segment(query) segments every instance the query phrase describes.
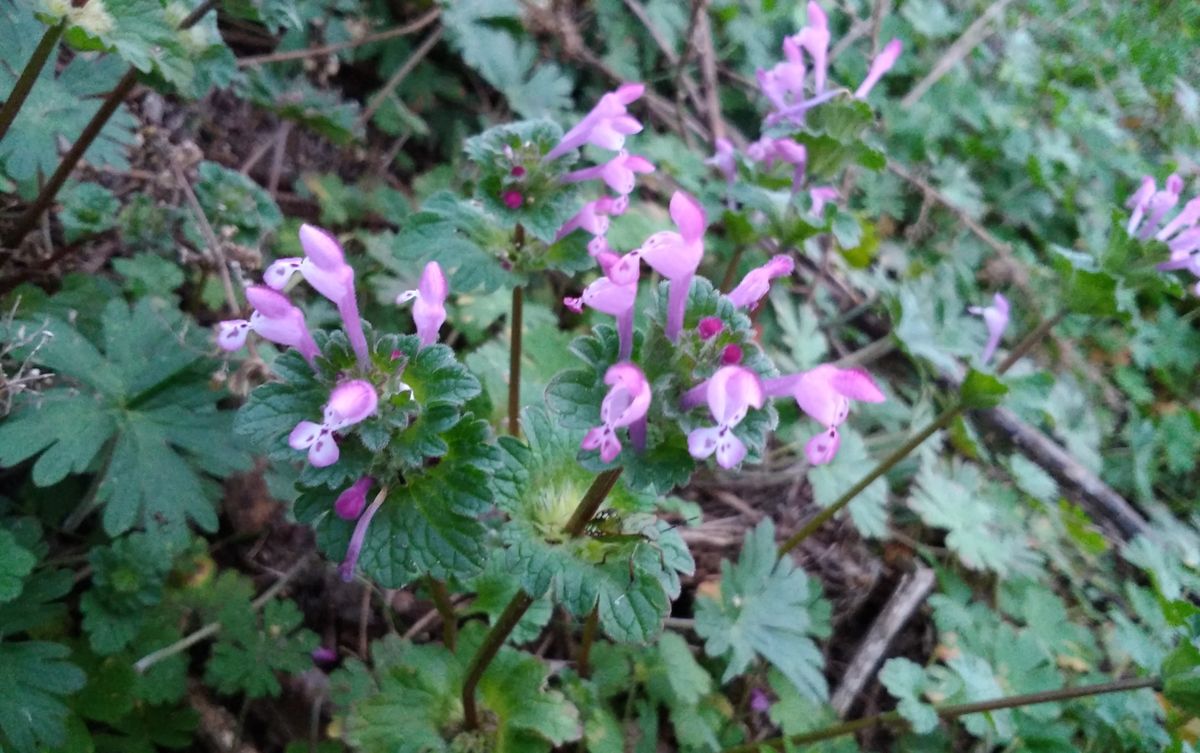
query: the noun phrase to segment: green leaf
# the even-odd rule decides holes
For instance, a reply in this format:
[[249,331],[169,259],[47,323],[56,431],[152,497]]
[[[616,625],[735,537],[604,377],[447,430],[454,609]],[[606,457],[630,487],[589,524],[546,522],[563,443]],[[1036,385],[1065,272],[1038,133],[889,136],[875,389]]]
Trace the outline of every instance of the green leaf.
[[61,644],[37,641],[0,644],[0,744],[19,753],[31,753],[43,746],[53,747],[62,744],[65,738],[65,724],[69,711],[59,698],[83,688],[86,678],[77,666],[65,661],[70,651]]
[[1192,643],[1184,642],[1167,656],[1162,665],[1160,674],[1163,679],[1162,691],[1167,700],[1192,716],[1200,713],[1200,650]]
[[996,376],[970,369],[960,387],[960,396],[965,407],[971,409],[985,409],[995,407],[1001,403],[1009,388]]
[[296,122],[337,144],[347,145],[363,137],[363,128],[360,122],[360,106],[356,101],[344,99],[334,90],[316,87],[304,74],[289,76],[267,65],[248,70],[244,85],[238,90],[240,94],[255,104],[288,120]]
[[65,35],[67,42],[82,49],[112,49],[127,63],[144,73],[156,73],[168,82],[185,90],[189,90],[195,70],[174,24],[168,17],[162,3],[139,0],[101,0],[96,7],[88,7],[89,15],[107,15],[107,22],[93,24],[88,28],[78,23],[69,27]]
[[10,602],[20,596],[26,577],[32,572],[37,560],[35,554],[21,544],[11,531],[0,529],[0,603]]
[[249,630],[224,625],[207,666],[205,680],[221,693],[230,694],[241,692],[252,698],[278,695],[281,689],[275,675],[279,672],[299,673],[312,665],[311,653],[318,643],[316,634],[302,627],[303,615],[293,602],[286,600],[273,600],[265,605],[260,616],[260,624]]
[[879,678],[890,694],[898,700],[897,710],[911,726],[914,732],[921,734],[929,733],[937,727],[938,719],[935,709],[920,699],[926,687],[925,671],[922,667],[905,658],[894,658],[888,660],[879,672]]
[[1095,260],[1088,255],[1055,247],[1053,261],[1055,268],[1060,276],[1063,289],[1063,305],[1072,313],[1102,317],[1116,315],[1118,308],[1116,295],[1117,289],[1117,280],[1107,272],[1100,270]]
[[[54,65],[45,66],[0,145],[0,165],[7,176],[18,182],[30,181],[39,174],[51,175],[59,161],[59,139],[74,142],[100,106],[102,96],[114,87],[127,68],[117,56],[106,56],[98,59],[76,56],[57,74]],[[7,99],[20,73],[46,28],[22,4],[6,3],[0,7],[0,94],[0,100]],[[99,136],[83,155],[88,164],[127,168],[126,149],[133,144],[135,121],[126,107],[122,104],[104,126]]]
[[63,209],[59,216],[62,223],[66,242],[73,243],[83,238],[98,234],[116,227],[116,215],[120,208],[120,203],[114,194],[106,188],[94,183],[77,183],[70,186],[59,194],[59,199],[63,205]]
[[113,269],[124,278],[123,287],[135,297],[143,297],[149,295],[165,296],[183,285],[185,277],[181,267],[155,254],[143,253],[130,258],[113,259]]
[[[262,243],[265,236],[278,230],[283,221],[282,214],[271,195],[244,174],[210,161],[202,161],[197,168],[198,179],[194,187],[197,198],[218,237],[227,237],[235,243],[255,247]],[[207,243],[194,217],[184,228],[199,248],[207,247]]]
[[736,564],[722,560],[720,594],[718,598],[703,596],[697,600],[696,631],[705,641],[707,655],[726,658],[728,663],[721,682],[728,682],[748,669],[755,658],[761,657],[777,668],[804,697],[820,701],[827,697],[828,687],[823,674],[823,657],[813,638],[828,636],[829,605],[821,598],[818,587],[787,556],[777,560],[774,524],[766,518],[756,528],[747,533],[740,558]]

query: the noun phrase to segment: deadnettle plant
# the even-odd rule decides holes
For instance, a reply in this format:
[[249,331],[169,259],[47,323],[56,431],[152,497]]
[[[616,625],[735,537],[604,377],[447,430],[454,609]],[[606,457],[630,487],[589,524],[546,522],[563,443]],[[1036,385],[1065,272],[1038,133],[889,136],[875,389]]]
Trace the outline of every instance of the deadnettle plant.
[[1129,236],[1142,240],[1154,239],[1166,243],[1169,251],[1168,259],[1158,264],[1157,268],[1162,271],[1188,270],[1198,280],[1194,287],[1195,294],[1200,295],[1200,230],[1196,223],[1200,220],[1200,195],[1188,201],[1174,217],[1164,223],[1168,214],[1178,204],[1184,185],[1181,176],[1172,174],[1167,180],[1163,189],[1159,190],[1153,177],[1145,176],[1137,189],[1127,201],[1126,206],[1131,212],[1125,229]]
[[429,345],[437,342],[440,329],[446,318],[446,310],[444,304],[448,294],[448,284],[440,266],[436,261],[429,261],[425,267],[417,289],[403,292],[396,299],[397,304],[413,301],[413,317],[422,345]]
[[288,438],[289,445],[295,449],[308,451],[308,460],[314,467],[325,467],[337,462],[340,452],[334,437],[335,432],[361,422],[374,413],[378,402],[378,396],[373,386],[365,380],[349,380],[335,387],[323,411],[323,419],[320,424],[310,421],[300,421]]
[[763,383],[755,372],[741,366],[729,365],[721,368],[709,379],[686,392],[681,401],[681,408],[685,412],[706,402],[715,426],[694,429],[688,436],[688,449],[693,458],[704,459],[715,454],[717,462],[722,468],[733,468],[740,464],[747,454],[747,447],[733,431],[742,422],[750,408],[762,408],[765,397]]
[[1009,302],[1001,293],[995,293],[992,305],[985,307],[972,306],[968,308],[969,313],[982,317],[988,332],[988,339],[980,358],[980,363],[985,364],[990,361],[998,347],[1009,320]]
[[249,320],[232,320],[219,322],[217,343],[223,350],[230,351],[238,350],[245,344],[248,333],[252,331],[267,340],[280,345],[294,348],[312,365],[319,351],[307,326],[303,312],[289,301],[285,296],[265,286],[251,286],[246,289],[247,300],[254,309]]
[[599,450],[600,459],[606,463],[612,462],[620,454],[621,444],[617,434],[618,429],[628,427],[629,439],[637,450],[645,449],[646,433],[646,414],[652,398],[651,389],[640,369],[632,363],[622,362],[614,365],[606,371],[604,380],[610,389],[601,403],[600,414],[602,423],[589,430],[582,439],[581,448],[585,450]]
[[833,459],[840,445],[840,436],[836,428],[847,420],[851,400],[876,403],[885,401],[885,397],[871,377],[862,369],[841,369],[831,364],[822,364],[810,370],[764,380],[763,389],[771,397],[793,397],[802,411],[825,427],[825,431],[811,438],[805,448],[806,456],[813,465],[825,464]]

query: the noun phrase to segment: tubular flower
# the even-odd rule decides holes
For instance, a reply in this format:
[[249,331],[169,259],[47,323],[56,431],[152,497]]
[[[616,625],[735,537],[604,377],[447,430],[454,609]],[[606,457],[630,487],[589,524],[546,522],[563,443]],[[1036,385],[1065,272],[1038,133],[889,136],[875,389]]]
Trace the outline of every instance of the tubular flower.
[[776,255],[764,265],[749,272],[743,279],[728,295],[729,300],[738,308],[754,309],[759,301],[769,292],[770,280],[790,275],[794,269],[794,262],[788,255]]
[[727,365],[718,370],[710,379],[684,394],[681,407],[686,411],[705,400],[716,426],[693,429],[688,436],[689,454],[698,459],[705,459],[715,453],[717,462],[722,468],[730,469],[738,465],[747,454],[747,449],[742,441],[733,433],[733,429],[744,419],[750,407],[761,408],[765,398],[762,382],[754,372],[738,365]]
[[611,197],[604,196],[590,202],[585,203],[579,212],[573,217],[566,221],[556,236],[556,240],[564,237],[577,229],[582,229],[596,237],[603,237],[608,231],[611,216],[620,216],[627,210],[629,203],[628,196]]
[[803,99],[803,93],[806,71],[799,48],[795,40],[789,37],[784,39],[783,46],[785,60],[778,63],[769,70],[758,69],[756,74],[760,89],[777,111],[784,111],[800,103]]
[[341,518],[347,520],[354,520],[358,518],[366,505],[366,497],[375,479],[368,476],[363,476],[339,495],[334,504],[336,514]]
[[985,364],[990,361],[998,346],[1009,321],[1010,315],[1010,306],[1005,296],[997,292],[993,298],[993,305],[986,307],[973,306],[968,308],[969,313],[982,316],[988,331],[988,339],[980,358],[981,363]]
[[720,137],[715,140],[715,153],[705,161],[705,164],[715,167],[720,171],[729,184],[733,184],[737,177],[737,166],[734,146],[728,138]]
[[808,53],[813,63],[814,90],[818,94],[824,93],[828,63],[827,59],[830,36],[827,16],[819,4],[810,0],[807,7],[808,15],[808,24],[793,37],[794,43]]
[[401,304],[414,299],[413,317],[422,346],[427,346],[437,342],[439,331],[446,318],[446,311],[444,303],[448,294],[448,284],[440,266],[436,261],[429,261],[425,267],[417,289],[403,292],[396,299],[396,303]]
[[627,113],[627,106],[638,99],[646,89],[643,83],[627,83],[603,95],[596,105],[579,123],[567,132],[559,143],[546,155],[545,159],[553,160],[588,143],[610,150],[620,150],[624,144],[625,137],[642,131],[642,123]]
[[828,203],[835,202],[840,198],[840,194],[836,188],[831,186],[817,186],[809,189],[809,194],[812,202],[811,213],[814,216],[819,218],[823,217],[825,207]]
[[563,182],[577,182],[596,179],[601,179],[614,191],[623,196],[632,192],[635,186],[636,174],[647,174],[655,171],[655,166],[645,158],[638,155],[632,155],[622,148],[614,157],[604,164],[578,170],[567,174],[562,177]]
[[342,383],[333,389],[323,412],[323,421],[319,424],[309,421],[300,421],[289,435],[288,443],[295,450],[308,450],[308,461],[315,467],[325,467],[337,462],[340,452],[333,435],[336,431],[361,422],[375,412],[378,397],[371,384],[363,380],[351,380]]
[[806,170],[807,154],[805,146],[791,139],[782,138],[778,139],[763,137],[750,145],[747,149],[747,156],[753,161],[762,163],[764,168],[770,170],[775,166],[777,159],[793,165],[793,191],[798,191],[803,183]]
[[637,293],[637,277],[628,282],[618,283],[606,275],[597,279],[587,286],[579,298],[564,298],[564,306],[578,313],[584,305],[601,312],[615,317],[620,342],[618,360],[624,361],[632,356],[634,307]]
[[902,42],[898,39],[892,39],[872,61],[867,75],[853,94],[856,99],[865,99],[881,78],[894,66],[902,51]]
[[851,400],[876,403],[885,401],[885,397],[866,371],[859,369],[841,369],[829,364],[822,364],[808,371],[764,380],[764,389],[767,395],[774,397],[790,396],[795,399],[800,409],[827,429],[811,438],[805,448],[806,456],[814,466],[832,461],[841,443],[837,429],[847,418]]
[[339,567],[339,575],[345,583],[352,580],[370,522],[378,511],[387,497],[380,493],[367,509],[358,519],[351,537],[344,560]]
[[620,362],[607,369],[604,380],[610,389],[601,403],[601,424],[590,429],[585,435],[580,446],[585,450],[599,450],[601,460],[606,463],[613,461],[621,453],[621,444],[615,430],[628,426],[630,439],[639,451],[645,447],[646,415],[652,395],[650,386],[641,370],[634,363]]
[[265,339],[280,345],[296,348],[311,366],[319,352],[308,329],[303,312],[291,303],[285,295],[263,286],[252,286],[246,289],[247,300],[255,310],[248,320],[231,320],[218,323],[218,346],[227,351],[237,350],[243,346],[249,331],[254,331]]
[[303,224],[298,234],[305,253],[305,258],[288,258],[277,260],[264,272],[264,283],[276,290],[281,290],[296,272],[300,273],[311,286],[337,306],[348,338],[361,366],[366,367],[368,363],[368,349],[359,314],[354,289],[354,270],[345,261],[342,249],[336,240],[328,232],[311,225]]
[[1178,214],[1155,234],[1155,238],[1160,241],[1167,241],[1181,231],[1192,229],[1200,218],[1200,195],[1190,200]]
[[682,327],[689,289],[704,252],[703,239],[707,224],[706,214],[702,206],[690,195],[682,191],[676,191],[670,200],[669,212],[679,231],[660,231],[650,236],[639,249],[632,252],[634,261],[638,258],[644,259],[649,266],[670,280],[665,334],[672,342],[677,339]]
[[[1144,240],[1154,235],[1164,217],[1177,203],[1183,187],[1183,179],[1173,173],[1167,180],[1163,190],[1157,190],[1153,177],[1146,176],[1139,187],[1126,203],[1127,208],[1131,209],[1130,219],[1126,229],[1129,235]],[[1186,223],[1186,215],[1199,211],[1195,208],[1188,213],[1185,205],[1185,211],[1180,213]],[[1172,230],[1178,229],[1182,223],[1177,224],[1173,221],[1168,227],[1174,226]]]

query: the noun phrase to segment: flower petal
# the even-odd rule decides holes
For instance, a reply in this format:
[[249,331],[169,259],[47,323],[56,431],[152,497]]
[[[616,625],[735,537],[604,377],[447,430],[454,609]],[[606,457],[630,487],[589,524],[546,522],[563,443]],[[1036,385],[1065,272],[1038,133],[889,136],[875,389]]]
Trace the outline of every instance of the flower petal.
[[699,459],[704,459],[710,456],[716,451],[720,437],[720,429],[716,427],[707,427],[693,430],[688,436],[688,450],[692,457]]
[[285,287],[295,273],[299,271],[303,259],[299,257],[290,257],[276,260],[265,271],[263,276],[265,285],[276,290],[280,290]]
[[701,205],[689,194],[683,191],[677,191],[673,194],[669,207],[670,215],[679,229],[680,234],[685,241],[693,242],[702,238],[707,225],[706,213]]
[[328,270],[335,270],[345,264],[344,254],[340,245],[332,234],[318,227],[308,224],[303,224],[299,231],[299,238],[306,257],[319,267]]
[[300,421],[290,434],[288,440],[288,444],[294,449],[300,450],[309,448],[314,444],[322,432],[322,428],[319,424],[309,421]]
[[235,351],[244,346],[249,330],[249,322],[245,320],[229,320],[218,323],[217,343],[220,348],[227,351]]
[[716,451],[717,464],[726,469],[731,469],[737,466],[744,459],[748,452],[745,445],[731,430],[727,430],[719,439]]
[[876,403],[883,402],[887,399],[869,374],[864,369],[839,369],[833,376],[831,381],[834,389],[843,396],[851,399],[865,402]]
[[835,456],[840,446],[840,436],[835,426],[814,436],[806,443],[805,452],[810,463],[814,465],[823,465],[829,463]]

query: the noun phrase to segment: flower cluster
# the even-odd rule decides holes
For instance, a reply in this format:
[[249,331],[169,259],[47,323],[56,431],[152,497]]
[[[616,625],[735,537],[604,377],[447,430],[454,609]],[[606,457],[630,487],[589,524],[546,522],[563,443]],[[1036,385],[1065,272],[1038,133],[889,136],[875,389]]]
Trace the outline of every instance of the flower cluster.
[[[223,350],[235,350],[243,346],[250,331],[271,342],[296,349],[316,371],[321,353],[307,326],[303,312],[282,292],[297,273],[315,290],[336,305],[356,361],[356,373],[341,372],[324,405],[320,421],[300,420],[287,438],[294,450],[306,451],[308,462],[317,469],[332,465],[340,459],[339,434],[374,415],[384,397],[380,393],[356,299],[354,269],[346,262],[344,252],[337,240],[325,230],[303,224],[298,235],[305,256],[276,260],[264,273],[264,284],[248,287],[245,294],[253,310],[249,319],[219,322],[216,341]],[[395,302],[413,301],[413,317],[422,348],[435,343],[446,315],[447,282],[437,261],[426,264],[418,288],[401,294]],[[335,503],[335,513],[345,519],[358,521],[342,567],[343,577],[351,577],[369,522],[383,500],[382,496],[364,512],[366,494],[375,479],[364,476],[343,492]],[[403,382],[396,382],[400,390],[406,389]]]
[[[808,23],[794,35],[785,37],[782,44],[783,59],[771,68],[757,70],[758,86],[771,107],[763,122],[763,135],[745,148],[746,159],[770,171],[778,164],[791,166],[793,192],[799,192],[804,186],[808,157],[806,147],[792,138],[767,132],[779,126],[802,126],[810,110],[848,91],[839,87],[828,88],[828,56],[831,37],[826,14],[817,2],[808,2]],[[901,41],[893,38],[872,61],[867,75],[852,95],[856,99],[865,99],[878,82],[895,64],[902,50]],[[716,152],[706,163],[718,168],[731,186],[737,178],[737,152],[731,141],[721,138],[716,141]],[[814,216],[820,217],[826,204],[839,198],[837,190],[830,186],[813,186],[808,188]],[[812,73],[809,87],[809,65]]]
[[1173,173],[1166,181],[1162,190],[1158,189],[1154,178],[1145,175],[1139,187],[1125,204],[1131,210],[1126,229],[1128,234],[1141,240],[1153,239],[1167,243],[1170,253],[1168,260],[1159,264],[1158,269],[1165,271],[1187,269],[1198,281],[1194,287],[1195,294],[1200,295],[1200,227],[1196,226],[1200,218],[1200,195],[1188,201],[1174,217],[1163,224],[1170,211],[1178,204],[1184,185],[1183,178]]
[[[653,165],[622,150],[610,163],[566,174],[565,182],[600,178],[618,194],[591,201],[561,229],[560,236],[581,228],[595,236],[590,247],[604,274],[586,287],[580,297],[563,299],[567,307],[578,312],[585,306],[615,317],[619,342],[616,363],[607,370],[604,380],[609,389],[600,406],[601,423],[588,431],[581,442],[582,450],[598,451],[602,462],[613,462],[623,450],[618,431],[625,428],[634,451],[644,450],[652,391],[644,372],[633,361],[634,315],[642,261],[668,281],[666,315],[662,333],[671,343],[681,342],[690,289],[704,254],[708,215],[699,201],[682,189],[670,198],[669,214],[676,228],[653,233],[638,247],[618,256],[605,239],[611,217],[625,212],[637,173],[652,172]],[[683,393],[678,407],[684,414],[706,404],[713,424],[692,430],[688,436],[688,452],[698,460],[713,456],[724,469],[739,465],[749,450],[735,432],[751,409],[762,409],[768,396],[795,398],[803,410],[826,427],[808,446],[808,457],[814,464],[829,462],[840,444],[836,428],[846,419],[850,399],[879,402],[885,398],[865,372],[824,365],[810,371],[766,380],[744,364],[741,346],[730,342],[716,352],[716,371]],[[624,135],[639,130],[624,108],[644,91],[641,84],[628,84],[609,94],[547,155],[552,158],[586,142],[621,149]],[[726,296],[734,308],[754,309],[767,294],[772,280],[792,274],[795,264],[789,255],[778,255],[750,273]],[[805,147],[788,139],[765,141],[763,160],[783,160],[794,166],[797,186],[803,181]],[[800,35],[815,60],[820,60],[819,87],[824,88],[824,54],[829,38],[809,40],[821,29],[814,27]],[[717,156],[712,160],[731,181],[737,176],[732,145],[719,140]],[[697,325],[696,334],[702,343],[714,339],[725,327],[718,317],[705,317]],[[823,202],[837,197],[831,189],[820,189],[816,195]],[[794,64],[804,69],[797,52]],[[792,40],[785,49],[802,43]]]

